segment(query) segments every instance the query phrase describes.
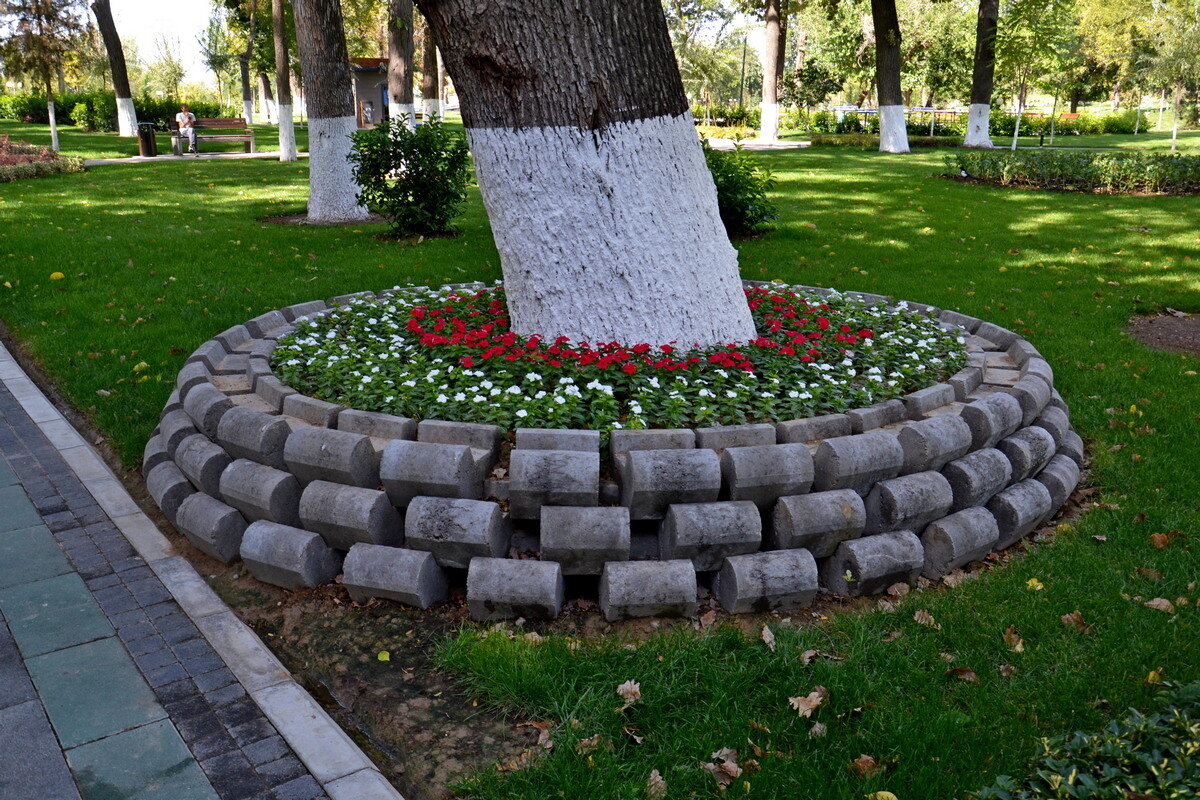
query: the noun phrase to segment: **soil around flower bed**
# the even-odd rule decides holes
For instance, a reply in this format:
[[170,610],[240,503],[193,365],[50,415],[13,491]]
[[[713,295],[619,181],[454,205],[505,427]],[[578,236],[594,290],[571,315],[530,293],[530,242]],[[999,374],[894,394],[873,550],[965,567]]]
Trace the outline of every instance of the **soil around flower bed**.
[[1200,315],[1185,314],[1183,311],[1151,316],[1141,316],[1133,318],[1127,328],[1129,335],[1139,342],[1153,349],[1184,353],[1195,356],[1200,356]]

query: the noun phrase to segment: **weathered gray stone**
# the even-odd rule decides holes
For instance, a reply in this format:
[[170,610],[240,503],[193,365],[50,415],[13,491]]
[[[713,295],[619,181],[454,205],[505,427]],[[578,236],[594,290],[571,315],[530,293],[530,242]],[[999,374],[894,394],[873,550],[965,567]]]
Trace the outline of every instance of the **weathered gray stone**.
[[163,416],[158,427],[160,436],[168,454],[173,458],[181,442],[188,437],[198,432],[190,416],[185,411],[172,411]]
[[268,333],[287,324],[289,322],[281,311],[273,310],[260,315],[244,323],[252,338],[265,338]]
[[487,501],[438,497],[416,497],[409,503],[405,516],[405,546],[411,549],[431,552],[440,566],[466,569],[473,557],[503,557],[508,547],[510,532],[508,522],[498,504]]
[[831,556],[842,541],[861,536],[866,524],[865,504],[861,496],[852,490],[844,489],[781,498],[775,506],[771,526],[765,531],[767,544],[774,549],[808,549],[816,559]]
[[907,424],[899,432],[898,439],[904,452],[904,466],[901,474],[909,474],[929,470],[939,470],[947,463],[968,453],[971,447],[971,432],[967,424],[957,415],[947,414]]
[[411,419],[387,414],[349,409],[340,412],[337,418],[337,426],[339,430],[355,433],[378,439],[390,440],[394,439],[415,440],[417,432],[417,423]]
[[924,554],[920,539],[910,531],[896,531],[842,542],[833,556],[823,561],[820,566],[821,585],[830,592],[843,596],[865,596],[879,593],[896,583],[911,583],[916,580],[924,565]]
[[193,434],[180,443],[175,455],[175,463],[199,491],[218,497],[221,475],[232,460],[224,450],[211,442],[208,438],[200,434]]
[[172,523],[176,522],[178,509],[185,499],[195,493],[195,489],[189,480],[175,464],[168,460],[157,465],[146,473],[146,483],[148,491],[164,514]]
[[1058,449],[1058,453],[1070,457],[1082,470],[1085,460],[1085,447],[1082,439],[1073,429],[1065,436]]
[[397,546],[401,546],[403,535],[400,513],[390,503],[385,493],[381,491],[316,480],[308,484],[301,497],[299,511],[303,527],[320,534],[329,546],[341,550],[348,550],[357,542]]
[[983,505],[997,493],[1010,484],[1012,466],[1007,457],[996,448],[986,448],[971,453],[946,465],[941,472],[951,486],[955,498],[950,511],[958,511],[970,507]]
[[1012,358],[1015,363],[1022,366],[1032,359],[1040,359],[1041,355],[1037,349],[1029,342],[1022,338],[1016,338],[1007,349],[1007,355]]
[[260,398],[277,413],[281,412],[285,398],[297,394],[296,390],[284,384],[276,377],[272,375],[258,377],[255,382],[255,394]]
[[251,574],[258,580],[287,589],[313,588],[332,581],[339,572],[342,560],[339,554],[327,546],[318,534],[270,521],[255,521],[246,528],[240,547],[240,555]]
[[199,361],[187,362],[181,369],[176,378],[176,388],[182,401],[187,395],[190,390],[196,386],[209,383],[212,373],[204,363]]
[[1042,379],[1035,377],[1026,377],[1018,381],[1008,390],[1019,402],[1022,412],[1022,426],[1028,426],[1039,416],[1050,400],[1052,390]]
[[600,442],[600,431],[594,430],[547,429],[518,428],[515,432],[515,445],[517,449],[528,450],[551,450],[593,452],[599,452]]
[[281,417],[235,405],[222,416],[217,431],[217,442],[234,458],[248,459],[278,469],[285,469],[284,448],[291,431],[290,426]]
[[218,367],[227,354],[225,349],[217,340],[208,340],[202,344],[187,358],[185,363],[201,363],[210,373],[215,373]]
[[599,501],[599,452],[588,452],[557,450],[518,450],[510,452],[509,491],[510,513],[514,519],[537,519],[543,505],[596,506]]
[[764,612],[802,608],[810,605],[819,588],[818,571],[815,560],[808,550],[796,549],[738,555],[726,558],[714,582],[713,592],[727,612],[734,613]]
[[1060,408],[1048,405],[1039,417],[1033,421],[1033,425],[1044,429],[1050,433],[1055,443],[1055,447],[1061,445],[1071,431],[1071,426],[1067,413]]
[[334,429],[338,427],[337,422],[339,414],[344,410],[345,406],[298,394],[289,394],[283,398],[282,413],[309,423],[314,426]]
[[504,432],[500,427],[493,425],[444,421],[427,419],[418,422],[418,441],[439,444],[465,445],[474,449],[487,451],[492,460],[498,458],[500,445]]
[[231,402],[237,397],[252,395],[252,387],[249,380],[243,372],[238,374],[226,374],[213,376],[210,382],[220,391],[230,397]]
[[810,489],[813,478],[813,460],[806,444],[785,444],[727,448],[721,455],[722,474],[729,500],[751,500],[768,512],[777,499],[783,496],[803,494]]
[[339,295],[328,300],[330,306],[348,305],[352,304],[356,301],[367,301],[375,299],[375,294],[369,290]]
[[264,358],[269,360],[278,346],[278,342],[274,339],[252,339],[245,347],[245,351],[250,358]]
[[555,562],[496,558],[474,558],[470,563],[467,579],[467,603],[472,618],[481,621],[512,618],[555,618],[560,613],[564,594],[564,584],[560,566]]
[[1047,407],[1055,407],[1060,409],[1069,415],[1070,411],[1068,406],[1057,389],[1052,391],[1050,400],[1047,404]]
[[1054,375],[1053,370],[1049,362],[1041,358],[1032,358],[1022,364],[1022,374],[1026,377],[1035,377],[1040,379],[1047,383],[1047,385],[1053,387],[1053,383]]
[[220,477],[219,492],[224,502],[237,509],[250,521],[264,520],[290,526],[300,526],[299,507],[302,486],[294,475],[250,460],[238,459],[230,463]]
[[856,291],[848,291],[843,294],[850,298],[859,300],[868,305],[876,306],[879,305],[890,305],[892,300],[889,296],[882,295],[875,293],[871,293]]
[[936,579],[970,562],[981,560],[992,551],[999,537],[999,528],[993,515],[986,508],[974,507],[960,511],[936,521],[927,526],[921,536],[925,559],[922,574],[927,578]]
[[1017,483],[1040,472],[1055,454],[1056,446],[1052,435],[1043,428],[1032,426],[1021,429],[998,443],[997,447],[1009,460],[1012,466],[1011,483]]
[[210,556],[227,564],[237,558],[241,542],[247,523],[237,510],[208,495],[197,492],[184,499],[177,512],[175,524],[193,546]]
[[327,304],[321,300],[316,300],[307,302],[290,305],[279,310],[288,322],[294,322],[298,319],[311,316],[320,313],[328,308]]
[[719,569],[726,556],[755,552],[760,548],[762,540],[762,519],[754,503],[747,501],[727,501],[711,503],[675,504],[670,505],[659,531],[660,543],[660,559],[691,559],[696,571],[710,571]]
[[847,411],[846,415],[850,420],[852,434],[859,434],[899,422],[907,418],[907,413],[905,403],[897,398],[872,405],[868,407]]
[[717,450],[722,450],[732,447],[746,447],[776,444],[776,433],[774,425],[766,423],[696,428],[696,447]]
[[630,524],[629,509],[622,507],[593,507],[543,506],[541,510],[540,541],[542,559],[560,563],[564,575],[599,575],[607,561],[627,561],[630,556]]
[[977,390],[982,383],[983,375],[983,370],[977,366],[968,365],[949,378],[947,382],[953,389],[956,401],[962,402],[967,400],[970,395]]
[[905,408],[907,418],[911,420],[919,420],[924,419],[926,415],[935,410],[956,401],[956,395],[954,387],[948,383],[939,383],[908,394],[902,398]]
[[171,393],[160,415],[183,409],[182,397],[178,386]]
[[782,443],[806,443],[823,439],[847,436],[852,433],[850,418],[845,414],[831,414],[812,418],[784,421],[776,424],[777,440]]
[[1053,517],[1064,505],[1079,482],[1080,476],[1080,470],[1078,466],[1072,459],[1065,455],[1056,455],[1042,471],[1036,475],[1034,479],[1043,484],[1047,489],[1051,498],[1051,508],[1039,524],[1043,524]]
[[814,490],[822,491],[846,488],[865,494],[875,482],[897,476],[904,467],[904,452],[897,437],[892,433],[884,431],[873,431],[866,433],[823,440],[819,446],[815,458]]
[[973,332],[978,328],[981,323],[980,319],[949,310],[943,309],[938,316],[940,320],[947,322],[964,329],[967,332]]
[[1011,346],[1019,337],[1011,331],[987,321],[983,321],[974,331],[974,334],[995,344],[1000,349],[1005,350]]
[[380,485],[379,469],[375,451],[368,437],[348,432],[310,426],[304,426],[292,432],[287,438],[284,448],[284,460],[288,469],[304,484],[319,480],[366,488],[374,488]]
[[996,393],[969,403],[962,408],[961,416],[970,428],[972,436],[971,448],[975,450],[994,447],[1000,440],[1010,435],[1022,426],[1022,413],[1020,403],[1014,396],[1004,393]]
[[148,440],[144,449],[142,469],[146,475],[157,466],[162,463],[171,461],[171,455],[168,451],[160,433],[155,432]]
[[634,618],[654,616],[694,616],[698,608],[696,574],[691,559],[666,561],[606,562],[600,581],[599,602],[606,619],[611,622],[624,618]]
[[188,392],[184,400],[185,411],[198,429],[211,439],[216,439],[220,418],[234,405],[229,397],[210,384],[202,384],[194,387]]
[[987,508],[995,517],[999,527],[999,537],[996,548],[1001,550],[1011,546],[1034,530],[1053,509],[1051,496],[1046,486],[1035,480],[1029,479],[1013,485],[998,494],[987,503]]
[[619,474],[622,492],[621,504],[629,508],[632,520],[657,519],[664,515],[669,505],[675,503],[708,502],[717,500],[721,489],[721,469],[719,459],[715,451],[708,449],[678,450],[634,450],[618,460]]
[[695,432],[691,429],[617,430],[612,431],[610,439],[610,453],[614,459],[634,450],[690,449],[695,447]]
[[448,592],[448,582],[445,572],[436,562],[432,554],[403,548],[357,543],[351,547],[343,566],[343,584],[354,602],[364,603],[375,597],[388,599],[423,609],[446,599]]
[[249,355],[242,353],[233,353],[225,356],[213,371],[214,375],[213,382],[217,383],[216,377],[221,376],[231,377],[234,376],[244,376],[249,364]]
[[398,507],[406,507],[416,496],[478,498],[483,494],[482,481],[476,470],[471,450],[468,446],[393,439],[384,449],[380,466],[380,477],[391,501]]
[[953,492],[947,479],[939,472],[927,471],[877,482],[872,488],[865,501],[867,521],[864,533],[868,535],[902,529],[918,533],[931,522],[946,515],[953,504]]
[[265,377],[272,376],[273,372],[268,358],[257,356],[252,356],[247,361],[247,365],[244,375],[247,381],[251,391],[255,390],[258,379]]

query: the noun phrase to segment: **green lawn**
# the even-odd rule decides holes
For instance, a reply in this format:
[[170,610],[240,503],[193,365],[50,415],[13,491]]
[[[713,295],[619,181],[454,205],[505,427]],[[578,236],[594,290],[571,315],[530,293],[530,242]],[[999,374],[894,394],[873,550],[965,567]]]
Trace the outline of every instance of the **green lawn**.
[[[66,155],[73,155],[88,159],[116,158],[138,155],[138,143],[135,137],[121,137],[116,133],[85,132],[74,126],[59,126],[61,152]],[[0,136],[8,135],[14,140],[49,146],[51,139],[48,125],[28,124],[7,120],[0,120]],[[253,125],[258,151],[278,151],[278,128],[274,125]],[[203,152],[240,152],[244,149],[242,143],[230,142],[202,143],[200,145]],[[171,140],[169,135],[161,133],[157,135],[159,154],[171,153]],[[307,126],[299,125],[296,130],[298,147],[303,153],[307,148]]]
[[[1200,679],[1197,532],[1200,382],[1196,358],[1149,351],[1122,332],[1129,316],[1165,307],[1200,312],[1200,208],[1193,197],[1122,197],[1012,190],[944,181],[939,152],[892,157],[856,150],[776,151],[760,155],[777,173],[781,222],[776,232],[740,244],[743,275],[892,294],[982,316],[1023,333],[1050,359],[1078,430],[1090,442],[1096,507],[1046,545],[979,580],[909,595],[894,612],[802,614],[772,622],[778,650],[731,626],[697,633],[687,624],[629,649],[614,635],[574,644],[559,634],[538,642],[469,632],[446,642],[440,657],[481,698],[529,718],[555,720],[557,746],[528,769],[479,778],[478,797],[641,797],[650,770],[660,770],[671,798],[716,797],[715,781],[699,765],[724,746],[758,761],[731,786],[731,796],[857,800],[883,788],[906,800],[960,797],[1001,773],[1020,773],[1035,755],[1038,737],[1102,725],[1125,706],[1149,703],[1148,672],[1181,681]],[[303,208],[306,165],[271,162],[181,163],[96,168],[88,173],[0,186],[0,316],[76,407],[86,411],[133,467],[186,354],[212,334],[271,307],[395,283],[498,278],[497,258],[477,191],[472,193],[458,238],[403,245],[374,240],[378,227],[329,229],[281,228],[259,219]],[[787,701],[825,685],[830,697],[812,716],[829,730],[815,739]],[[616,685],[640,680],[643,700],[619,715]],[[864,780],[848,767],[862,753],[888,766],[880,776]],[[1172,615],[1142,605],[1154,597],[1185,600]],[[798,655],[810,647],[844,657],[803,665]],[[1024,637],[1024,653],[1009,652],[1002,635],[1012,625]],[[1064,626],[1059,618],[1078,609],[1091,627],[1084,633]],[[977,684],[958,680],[946,670],[962,666],[978,674]],[[940,629],[915,623],[918,608],[932,613]],[[598,733],[601,744],[590,753],[574,744]],[[1148,536],[1177,530],[1163,550]],[[365,660],[389,642],[363,641]]]

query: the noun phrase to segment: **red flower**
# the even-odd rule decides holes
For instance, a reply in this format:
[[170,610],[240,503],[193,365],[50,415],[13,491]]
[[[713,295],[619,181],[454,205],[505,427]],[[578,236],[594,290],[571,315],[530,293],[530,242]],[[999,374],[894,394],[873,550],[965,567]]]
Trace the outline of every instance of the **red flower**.
[[636,365],[628,363],[621,368],[626,374],[633,375],[638,371]]

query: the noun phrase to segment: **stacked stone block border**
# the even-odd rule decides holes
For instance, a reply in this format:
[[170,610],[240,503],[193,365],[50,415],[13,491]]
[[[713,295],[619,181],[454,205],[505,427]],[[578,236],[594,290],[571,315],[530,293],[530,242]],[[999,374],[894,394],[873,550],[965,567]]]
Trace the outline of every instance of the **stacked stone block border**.
[[[613,432],[606,453],[596,431],[517,429],[505,470],[498,466],[509,433],[496,426],[429,419],[419,421],[349,408],[302,395],[273,375],[269,361],[278,339],[294,330],[297,322],[373,294],[359,293],[274,310],[218,334],[189,356],[146,449],[143,467],[149,491],[167,517],[200,550],[225,562],[240,558],[258,579],[291,589],[314,587],[338,575],[357,602],[377,596],[423,608],[446,599],[449,587],[465,579],[470,613],[477,619],[558,616],[568,580],[592,588],[607,619],[695,612],[702,585],[731,613],[805,607],[820,590],[844,596],[878,594],[894,583],[936,578],[1016,543],[1053,517],[1077,485],[1084,462],[1083,442],[1070,426],[1068,407],[1053,386],[1053,369],[1033,345],[1013,332],[974,317],[909,302],[964,335],[969,363],[946,381],[870,407],[812,418],[709,428]],[[848,293],[871,304],[891,304],[885,296]]]

